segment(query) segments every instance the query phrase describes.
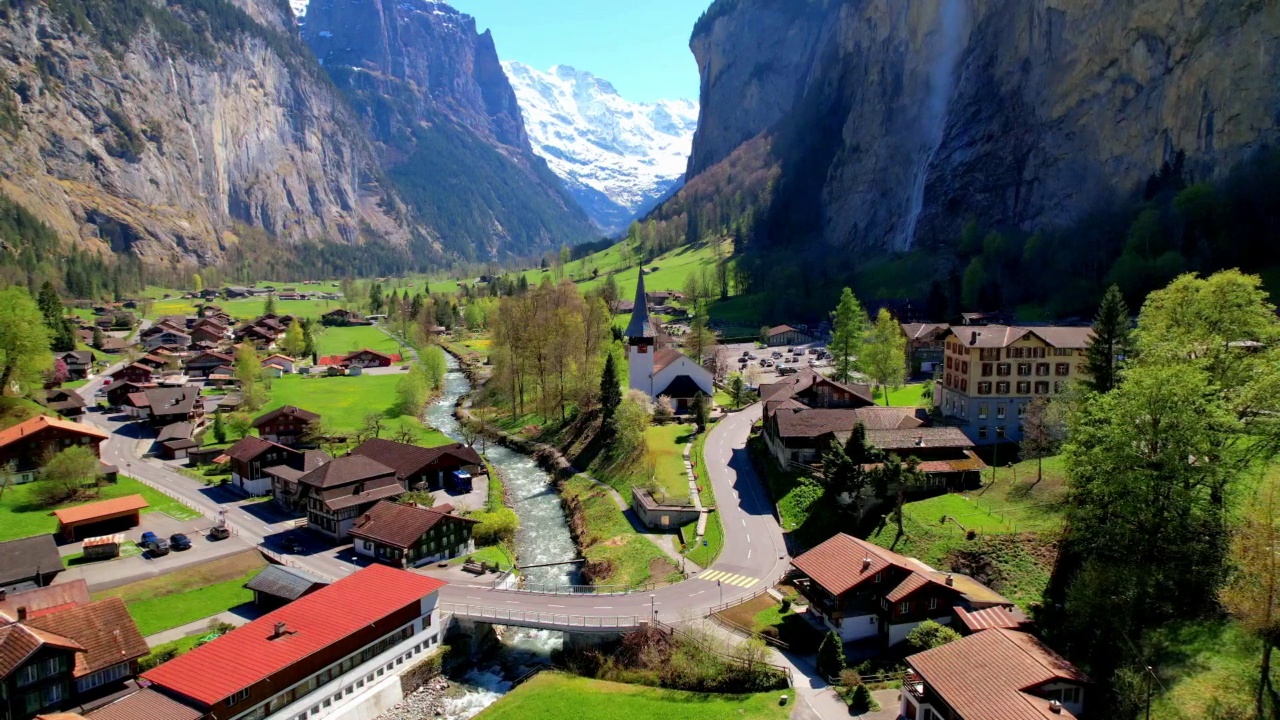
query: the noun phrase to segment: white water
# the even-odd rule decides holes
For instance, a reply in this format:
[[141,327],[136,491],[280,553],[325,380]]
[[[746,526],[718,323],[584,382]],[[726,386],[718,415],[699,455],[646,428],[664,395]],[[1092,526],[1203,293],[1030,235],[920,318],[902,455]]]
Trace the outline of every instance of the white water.
[[951,100],[954,95],[959,62],[965,46],[969,21],[966,0],[942,0],[938,15],[938,25],[933,34],[938,38],[934,62],[930,69],[929,89],[924,108],[921,159],[916,167],[908,200],[908,208],[899,245],[903,251],[909,251],[914,243],[919,219],[923,209],[926,184],[929,171],[944,139]]
[[[521,566],[575,559],[578,555],[557,493],[550,477],[531,458],[493,443],[488,443],[484,453],[504,481],[510,502],[521,522],[516,539],[516,550]],[[452,682],[463,689],[462,694],[447,699],[445,720],[467,720],[496,701],[511,688],[511,682],[537,665],[548,663],[551,652],[561,647],[563,639],[562,633],[518,628],[506,628],[501,649],[493,660],[472,669]],[[427,423],[454,439],[461,439],[461,427],[452,413],[457,401],[471,391],[471,385],[453,356],[447,356],[448,368],[442,397],[427,409],[424,418]],[[547,568],[535,568],[525,573],[533,583],[569,584],[579,582],[573,565]]]

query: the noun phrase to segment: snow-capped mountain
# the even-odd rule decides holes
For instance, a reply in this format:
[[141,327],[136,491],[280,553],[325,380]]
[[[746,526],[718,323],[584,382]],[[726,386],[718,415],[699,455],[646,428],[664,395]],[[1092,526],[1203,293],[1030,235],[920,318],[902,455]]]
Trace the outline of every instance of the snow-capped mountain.
[[688,100],[664,100],[653,103],[635,103],[622,98],[610,83],[568,66],[556,66],[545,72],[517,62],[501,63],[515,90],[534,152],[542,157],[596,224],[609,235],[625,230],[632,219],[648,211],[682,183],[698,118],[698,103]]

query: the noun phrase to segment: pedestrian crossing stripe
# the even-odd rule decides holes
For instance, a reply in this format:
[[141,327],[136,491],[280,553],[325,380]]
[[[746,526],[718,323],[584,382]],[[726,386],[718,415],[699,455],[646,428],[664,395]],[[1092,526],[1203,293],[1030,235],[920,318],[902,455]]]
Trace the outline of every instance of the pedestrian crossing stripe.
[[752,587],[760,581],[756,578],[738,575],[722,571],[708,570],[697,576],[701,579],[746,588]]

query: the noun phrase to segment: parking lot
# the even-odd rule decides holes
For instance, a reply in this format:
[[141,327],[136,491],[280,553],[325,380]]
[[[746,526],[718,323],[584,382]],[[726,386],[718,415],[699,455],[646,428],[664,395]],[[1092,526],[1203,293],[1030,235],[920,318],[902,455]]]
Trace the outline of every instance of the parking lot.
[[[824,373],[830,369],[830,360],[820,360],[811,351],[821,351],[826,349],[824,343],[813,343],[805,345],[771,347],[761,348],[755,343],[735,343],[721,346],[721,350],[727,353],[731,371],[741,371],[750,376],[751,384],[766,384],[776,382],[779,378],[778,369],[783,368],[799,368],[812,367],[819,372]],[[740,362],[743,357],[747,357],[748,363]],[[801,355],[794,354],[797,349],[802,351]]]

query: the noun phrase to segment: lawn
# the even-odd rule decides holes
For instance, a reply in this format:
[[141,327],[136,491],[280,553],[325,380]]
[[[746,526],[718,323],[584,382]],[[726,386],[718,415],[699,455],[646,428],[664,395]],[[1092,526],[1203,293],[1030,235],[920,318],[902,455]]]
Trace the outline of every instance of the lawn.
[[809,622],[795,612],[791,605],[784,610],[783,605],[772,597],[766,594],[717,614],[720,618],[745,629],[782,641],[801,654],[807,654],[816,652],[822,636]]
[[[395,407],[397,403],[396,388],[401,375],[365,375],[354,377],[306,377],[294,375],[272,380],[270,400],[260,412],[264,413],[285,405],[291,405],[321,414],[324,425],[335,431],[352,431],[361,428],[367,415],[380,414],[384,419],[384,437],[407,425],[420,430],[423,425],[415,418],[397,414]],[[454,442],[439,432],[432,430],[417,437],[417,443],[431,447]]]
[[[1253,717],[1253,698],[1260,672],[1261,642],[1233,622],[1210,620],[1198,622],[1173,624],[1154,631],[1146,641],[1153,651],[1152,664],[1161,681],[1152,702],[1152,716],[1158,718],[1236,718]],[[1272,667],[1272,683],[1280,683],[1280,669]]]
[[[703,541],[707,544],[700,544],[686,554],[689,560],[704,568],[709,567],[723,550],[724,542],[723,526],[718,512],[713,512],[708,515]],[[716,498],[708,473],[705,461],[705,444],[709,433],[701,433],[695,441],[692,453],[692,458],[699,487],[700,500],[704,507],[716,506]],[[696,532],[696,526],[691,533]]]
[[654,480],[668,499],[685,502],[689,497],[689,480],[685,468],[683,455],[684,447],[694,436],[695,426],[685,424],[671,423],[664,425],[653,425],[646,430],[645,436],[654,470]]
[[477,562],[486,562],[491,566],[497,566],[504,571],[515,566],[515,559],[502,545],[491,545],[478,548],[474,552],[465,554],[449,561],[450,565],[459,565],[469,560]]
[[143,636],[147,636],[202,619],[252,601],[253,592],[242,587],[267,564],[258,551],[248,551],[236,555],[173,571],[159,577],[151,578],[93,594],[95,600],[113,596],[122,597]]
[[[103,562],[107,560],[87,560],[82,552],[64,556],[62,559],[64,567],[68,568],[90,563]],[[136,556],[142,554],[143,550],[137,544],[130,540],[126,540],[121,544],[119,557],[124,558]]]
[[326,328],[315,337],[316,350],[320,356],[346,355],[357,350],[368,349],[389,354],[405,354],[399,342],[385,334],[380,329],[370,326]]
[[578,538],[589,566],[599,567],[602,571],[596,578],[595,584],[633,587],[647,583],[673,580],[679,577],[669,559],[649,539],[638,534],[607,492],[581,475],[564,482],[562,493],[572,503],[578,503],[586,531]]
[[40,486],[40,482],[17,485],[7,488],[0,497],[0,541],[4,541],[56,532],[58,524],[52,510],[140,493],[150,505],[143,512],[162,512],[180,520],[188,520],[199,517],[199,513],[188,507],[131,478],[121,476],[116,484],[100,487],[96,498],[80,502],[64,504],[53,508],[38,503],[36,490]]
[[[923,382],[904,386],[889,391],[889,405],[896,407],[920,407],[924,404],[923,393],[926,386]],[[877,404],[884,405],[884,388],[876,387],[874,391],[874,397]]]
[[793,708],[779,704],[779,693],[764,693],[749,695],[710,695],[595,680],[546,671],[515,689],[477,716],[477,720],[559,720],[570,717],[590,718],[594,720],[666,720],[673,717],[682,720],[787,720]]

